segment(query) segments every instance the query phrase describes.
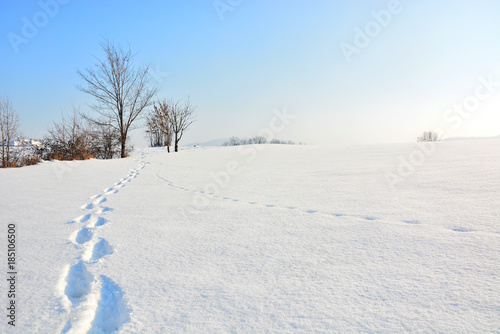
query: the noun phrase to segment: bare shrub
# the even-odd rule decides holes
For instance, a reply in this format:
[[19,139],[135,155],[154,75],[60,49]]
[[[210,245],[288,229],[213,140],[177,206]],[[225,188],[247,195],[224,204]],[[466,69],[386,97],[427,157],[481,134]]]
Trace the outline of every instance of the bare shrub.
[[90,127],[88,123],[83,121],[78,111],[74,109],[72,114],[68,116],[63,114],[61,122],[55,122],[50,130],[48,135],[42,140],[42,144],[37,150],[38,155],[45,160],[83,160],[95,157],[92,148],[92,137],[90,133]]

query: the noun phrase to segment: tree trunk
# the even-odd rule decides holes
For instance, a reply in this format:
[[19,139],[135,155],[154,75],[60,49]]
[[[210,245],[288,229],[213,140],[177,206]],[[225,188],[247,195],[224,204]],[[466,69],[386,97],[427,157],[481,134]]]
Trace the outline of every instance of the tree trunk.
[[120,141],[121,141],[121,158],[125,158],[125,139],[122,137]]
[[175,152],[178,152],[178,141],[179,143],[178,135],[179,134],[175,133]]
[[10,158],[10,138],[8,138],[7,146],[6,155],[6,164],[9,164]]

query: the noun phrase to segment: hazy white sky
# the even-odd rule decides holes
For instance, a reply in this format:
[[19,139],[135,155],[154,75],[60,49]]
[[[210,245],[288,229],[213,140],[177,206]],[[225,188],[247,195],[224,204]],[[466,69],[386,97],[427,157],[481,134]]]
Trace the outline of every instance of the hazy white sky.
[[[74,104],[85,110],[92,100],[75,88],[81,81],[75,71],[95,65],[95,56],[103,57],[99,45],[103,37],[131,47],[137,64],[149,64],[160,90],[157,98],[189,99],[197,106],[198,120],[183,139],[184,143],[199,142],[236,135],[241,137],[252,136],[269,126],[275,111],[285,109],[296,117],[275,137],[322,144],[401,142],[412,141],[424,130],[441,129],[445,137],[458,136],[496,136],[500,133],[500,2],[496,1],[301,1],[258,1],[216,0],[138,2],[134,1],[0,1],[0,95],[8,95],[19,113],[23,132],[27,136],[42,137],[52,122]],[[143,129],[137,129],[132,136],[136,145],[145,144]]]

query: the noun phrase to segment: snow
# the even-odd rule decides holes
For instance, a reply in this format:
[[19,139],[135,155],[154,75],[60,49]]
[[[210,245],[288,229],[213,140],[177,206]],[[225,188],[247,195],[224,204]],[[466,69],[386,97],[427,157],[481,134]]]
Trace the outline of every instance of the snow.
[[[164,148],[137,149],[130,158],[104,161],[45,162],[35,166],[0,170],[0,185],[3,196],[0,202],[0,217],[6,238],[7,223],[17,223],[18,272],[16,329],[10,328],[5,319],[0,323],[0,332],[47,333],[314,332],[498,332],[500,328],[500,205],[500,140],[460,142],[439,142],[431,153],[415,154],[423,149],[415,144],[338,147],[271,145],[212,148],[199,147],[168,154]],[[400,166],[411,159],[414,163],[408,170]],[[1,295],[2,305],[7,305],[6,289]]]

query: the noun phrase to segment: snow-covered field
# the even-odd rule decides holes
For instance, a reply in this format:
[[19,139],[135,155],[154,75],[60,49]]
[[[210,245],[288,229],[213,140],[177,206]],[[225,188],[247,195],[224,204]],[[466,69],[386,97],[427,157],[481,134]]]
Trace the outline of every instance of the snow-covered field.
[[[0,170],[0,236],[5,276],[7,271],[7,224],[16,223],[17,233],[16,329],[7,324],[7,281],[0,289],[3,312],[0,328],[1,333],[110,333],[116,330],[120,333],[319,332],[407,332],[481,333],[500,332],[500,141],[439,142],[432,154],[419,153],[416,144],[343,147],[289,146],[279,145],[188,149],[176,154],[160,149],[143,149],[122,160],[71,162],[46,162],[36,166]],[[412,165],[404,165],[400,160],[413,161]]]

